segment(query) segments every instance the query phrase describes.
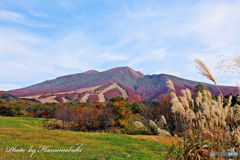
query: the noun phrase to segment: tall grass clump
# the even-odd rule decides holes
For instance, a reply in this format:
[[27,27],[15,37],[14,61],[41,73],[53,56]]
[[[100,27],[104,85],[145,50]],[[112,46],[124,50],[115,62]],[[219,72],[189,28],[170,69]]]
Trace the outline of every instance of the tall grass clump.
[[[183,127],[183,131],[181,135],[181,140],[170,148],[166,157],[168,159],[173,156],[173,152],[177,147],[178,149],[177,157],[175,154],[175,159],[225,159],[228,157],[210,157],[210,152],[239,152],[240,140],[240,106],[236,104],[234,107],[231,107],[232,96],[229,97],[228,102],[224,107],[221,91],[218,87],[220,94],[216,100],[212,99],[211,92],[204,89],[202,93],[199,91],[194,99],[191,98],[191,92],[187,89],[182,90],[182,96],[177,96],[174,89],[173,90],[171,85],[170,91],[171,101],[172,105],[171,110],[175,115],[175,119],[178,118],[177,125],[181,124]],[[199,60],[195,58],[199,71],[199,73],[204,76],[211,80],[217,85],[215,80],[205,65]],[[239,159],[240,157],[230,157],[232,158]],[[170,80],[167,82],[171,84]]]

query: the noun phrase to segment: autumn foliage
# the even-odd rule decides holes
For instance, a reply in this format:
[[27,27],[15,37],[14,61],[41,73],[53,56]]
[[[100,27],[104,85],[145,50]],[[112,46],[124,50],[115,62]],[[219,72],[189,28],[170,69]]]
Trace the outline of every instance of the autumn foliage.
[[122,94],[119,90],[118,88],[114,88],[114,89],[108,91],[104,93],[104,94],[106,101],[109,101],[111,98],[119,96],[122,96]]

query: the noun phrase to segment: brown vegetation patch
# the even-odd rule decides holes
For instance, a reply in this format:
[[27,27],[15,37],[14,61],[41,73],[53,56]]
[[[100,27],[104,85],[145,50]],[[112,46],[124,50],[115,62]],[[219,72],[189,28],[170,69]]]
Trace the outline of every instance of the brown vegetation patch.
[[97,94],[93,94],[95,95],[90,95],[87,101],[90,103],[98,102],[99,100],[99,98]]
[[109,101],[111,98],[119,96],[124,96],[122,94],[117,87],[104,93],[104,95],[106,99],[106,101]]

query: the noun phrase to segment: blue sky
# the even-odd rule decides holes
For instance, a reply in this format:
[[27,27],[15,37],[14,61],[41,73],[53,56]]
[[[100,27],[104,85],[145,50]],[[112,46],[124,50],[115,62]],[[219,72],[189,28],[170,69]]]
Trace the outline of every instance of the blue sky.
[[53,0],[49,1],[43,0],[10,0],[0,0],[0,90],[9,90],[24,87],[65,75],[79,73],[89,70],[94,70],[103,71],[115,67],[128,66],[145,74],[159,74],[164,73],[178,76],[182,78],[210,83],[212,82],[198,74],[195,68],[194,57],[201,59],[209,68],[217,83],[221,85],[230,85],[235,86],[235,80],[240,80],[240,74],[236,72],[234,73],[224,73],[223,71],[216,69],[216,65],[221,59],[217,58],[218,55],[232,56],[239,53],[240,55],[240,9],[240,1],[214,1],[208,0],[204,1],[176,0],[150,0],[146,1],[140,0],[114,0],[85,0],[80,1],[74,0]]

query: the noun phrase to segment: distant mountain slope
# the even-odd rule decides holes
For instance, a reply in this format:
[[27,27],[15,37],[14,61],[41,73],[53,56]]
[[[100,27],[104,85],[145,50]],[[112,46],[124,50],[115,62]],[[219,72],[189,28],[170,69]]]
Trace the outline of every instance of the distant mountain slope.
[[6,92],[8,93],[19,96],[24,96],[40,94],[46,94],[50,92],[54,93],[55,92],[63,92],[75,90],[81,88],[107,83],[111,81],[115,81],[123,84],[127,86],[132,89],[133,89],[136,84],[137,86],[136,80],[139,78],[144,77],[143,73],[137,72],[128,67],[117,67],[119,68],[114,68],[103,72],[91,71],[89,71],[82,73],[71,75],[59,77],[55,79],[49,81],[49,80],[41,83],[24,88],[10,91]]
[[[111,95],[120,95],[119,90],[123,96],[123,92],[126,92],[128,101],[142,101],[160,100],[167,91],[166,82],[169,78],[173,83],[178,93],[180,93],[181,89],[188,88],[192,91],[197,83],[198,82],[185,79],[170,75],[165,74],[153,75],[143,75],[140,71],[135,71],[128,67],[118,67],[106,71],[100,72],[93,70],[87,71],[87,72],[70,75],[60,77],[37,84],[28,87],[15,90],[7,91],[7,93],[22,97],[33,98],[40,100],[43,102],[52,101],[50,102],[67,101],[90,101],[92,102],[97,101],[101,102],[105,101],[106,97],[104,97],[105,92],[109,91],[107,94],[107,99],[111,98]],[[237,92],[237,87],[219,86],[223,94],[227,94],[231,93],[235,95]],[[214,94],[218,95],[219,93],[215,85],[203,83],[205,87],[211,91],[213,95]],[[111,88],[110,85],[117,85]],[[72,99],[68,97],[73,97]],[[45,98],[42,96],[45,95]],[[110,89],[106,88],[110,87]]]

